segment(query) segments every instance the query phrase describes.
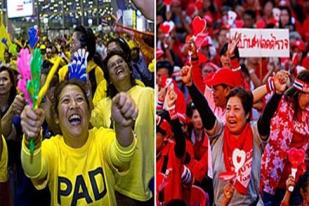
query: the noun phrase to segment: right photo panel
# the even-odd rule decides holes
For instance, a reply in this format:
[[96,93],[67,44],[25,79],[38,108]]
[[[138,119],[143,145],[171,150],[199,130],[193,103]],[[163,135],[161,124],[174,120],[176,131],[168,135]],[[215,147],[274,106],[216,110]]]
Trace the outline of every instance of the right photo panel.
[[156,181],[156,191],[155,200],[157,206],[256,206],[290,206],[309,205],[309,93],[309,1],[263,0],[156,0]]

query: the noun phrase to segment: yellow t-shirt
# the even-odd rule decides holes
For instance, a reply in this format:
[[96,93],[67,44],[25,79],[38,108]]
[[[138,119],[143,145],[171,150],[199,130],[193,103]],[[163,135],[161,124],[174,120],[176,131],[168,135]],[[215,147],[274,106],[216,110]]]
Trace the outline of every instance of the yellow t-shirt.
[[[104,76],[103,70],[92,60],[90,60],[87,64],[87,70],[86,68],[87,73],[91,72],[94,68],[95,70],[96,83],[97,87],[95,92],[93,95],[93,104],[96,105],[98,101],[105,97],[106,97],[107,84],[105,79]],[[59,77],[59,80],[62,81],[64,80],[68,72],[68,65],[65,66],[59,69],[58,73]],[[98,90],[98,94],[97,92]]]
[[[101,81],[99,85],[98,85],[94,95],[93,96],[93,103],[94,107],[102,100],[106,97],[106,93],[107,89],[106,81]],[[144,83],[141,80],[135,79],[135,83],[140,86],[145,87]]]
[[4,137],[3,136],[1,137],[0,138],[2,138],[3,145],[2,154],[0,154],[0,182],[6,182],[8,179],[8,174],[7,170],[8,162],[8,156],[7,145]]
[[[135,151],[136,143],[136,139],[134,139],[134,143],[128,147],[124,148],[119,145],[117,141],[113,130],[100,128],[101,129],[94,129],[89,130],[89,136],[85,145],[80,148],[72,148],[65,144],[63,137],[59,135],[53,137],[42,142],[42,165],[47,167],[47,177],[42,180],[36,180],[32,179],[34,186],[38,189],[44,189],[48,184],[51,195],[51,205],[80,205],[103,206],[112,206],[116,205],[113,186],[114,182],[114,174],[118,172],[117,168],[123,166],[127,167]],[[23,155],[29,151],[23,147]],[[44,167],[40,170],[44,172]]]
[[[116,183],[115,190],[133,199],[141,201],[149,200],[152,196],[151,192],[148,187],[149,181],[154,175],[154,89],[147,87],[143,87],[136,85],[129,90],[128,94],[132,97],[138,108],[139,113],[134,126],[134,131],[137,137],[137,148],[132,160],[128,173],[124,176],[116,175]],[[105,98],[99,102],[92,112],[91,121],[92,125],[96,127],[101,127],[101,126],[109,128],[112,124],[111,119],[111,107],[112,103],[110,98]]]

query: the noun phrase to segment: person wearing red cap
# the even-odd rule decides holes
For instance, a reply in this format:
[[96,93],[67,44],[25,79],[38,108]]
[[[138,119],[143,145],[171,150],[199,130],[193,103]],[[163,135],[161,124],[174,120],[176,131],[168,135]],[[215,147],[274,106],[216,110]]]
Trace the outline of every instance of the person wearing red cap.
[[[212,159],[214,174],[214,199],[216,205],[260,205],[261,201],[259,194],[259,186],[260,164],[261,156],[263,149],[262,145],[267,142],[270,131],[269,127],[272,116],[275,112],[280,101],[282,94],[286,88],[287,80],[280,82],[276,82],[275,86],[276,91],[267,104],[263,113],[257,122],[250,122],[250,114],[253,102],[253,97],[251,93],[241,88],[232,89],[227,97],[227,102],[226,123],[222,123],[214,114],[210,108],[207,101],[204,97],[198,90],[192,82],[191,67],[185,66],[181,70],[182,81],[187,87],[194,103],[199,111],[204,126],[210,139],[212,151]],[[220,178],[225,171],[233,174],[233,184]],[[229,195],[224,195],[224,190],[230,183],[233,191],[228,191]]]
[[166,118],[171,118],[170,124],[163,116],[157,116],[156,144],[156,148],[157,158],[156,156],[157,195],[156,199],[157,201],[157,205],[164,205],[172,200],[177,199],[185,200],[185,191],[187,187],[189,189],[192,183],[192,177],[191,172],[184,164],[184,158],[186,151],[186,142],[185,137],[182,131],[180,122],[175,111],[175,106],[177,95],[173,89],[169,88],[167,93],[168,114]]
[[241,86],[241,82],[237,79],[236,80],[237,75],[230,69],[226,67],[223,67],[217,71],[216,72],[212,77],[213,78],[207,81],[206,82],[208,86],[214,86],[222,84],[224,84],[227,86],[232,87]]
[[237,86],[241,86],[241,83],[235,72],[228,68],[225,67],[218,70],[214,73],[210,79],[206,79],[205,84],[210,88],[212,88],[212,97],[209,90],[205,88],[205,96],[210,103],[210,106],[216,115],[216,116],[222,120],[224,120],[225,111],[226,105],[226,97],[229,93],[231,89]]

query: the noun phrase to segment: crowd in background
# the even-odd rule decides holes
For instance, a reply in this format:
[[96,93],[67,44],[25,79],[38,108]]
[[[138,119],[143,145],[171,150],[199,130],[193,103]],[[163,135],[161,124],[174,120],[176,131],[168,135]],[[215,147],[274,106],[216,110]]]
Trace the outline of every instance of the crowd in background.
[[[242,0],[238,1],[220,0],[177,0],[165,1],[157,0],[156,75],[157,126],[156,131],[156,164],[157,190],[156,201],[158,205],[308,205],[308,185],[309,181],[308,168],[309,106],[309,58],[308,54],[309,26],[309,0],[293,0],[289,1],[279,0]],[[240,38],[237,34],[232,36],[229,31],[234,28],[268,29],[289,29],[290,57],[245,57],[240,57],[238,45]],[[193,22],[196,17],[206,21],[205,42],[195,45]],[[292,165],[290,152],[295,150],[302,154],[304,159],[296,166]],[[291,167],[297,167],[296,175],[291,175]],[[234,155],[241,159],[233,161]]]
[[[154,35],[133,30],[129,32],[119,29],[106,33],[94,33],[91,28],[78,26],[73,29],[70,36],[63,36],[53,39],[43,35],[37,30],[37,41],[34,46],[30,46],[31,38],[15,39],[10,40],[16,45],[13,53],[6,43],[8,39],[2,38],[4,49],[0,69],[0,115],[1,119],[0,134],[2,138],[0,142],[0,205],[83,205],[92,203],[96,205],[153,205],[154,171],[154,88]],[[22,77],[20,68],[25,64],[30,65],[31,58],[23,62],[21,58],[24,53],[34,54],[35,49],[39,49],[42,56],[40,79],[42,88],[45,82],[49,81],[49,86],[40,106],[36,109],[31,108],[26,100],[26,96],[17,86]],[[31,152],[31,142],[34,138],[34,152]],[[48,75],[55,67],[57,71],[52,75]]]

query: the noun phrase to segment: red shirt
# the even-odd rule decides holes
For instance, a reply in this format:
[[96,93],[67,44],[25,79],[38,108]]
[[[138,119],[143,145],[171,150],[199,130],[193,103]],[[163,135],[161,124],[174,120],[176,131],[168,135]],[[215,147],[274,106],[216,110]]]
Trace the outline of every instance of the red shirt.
[[[175,142],[171,141],[169,141],[165,147],[163,149],[161,154],[159,158],[157,158],[156,164],[156,168],[157,174],[161,172],[161,173],[166,174],[168,173],[167,178],[167,184],[163,189],[163,200],[165,203],[173,199],[183,199],[183,188],[181,178],[181,176],[183,168],[183,164],[182,159],[177,158],[175,154],[174,147],[175,149]],[[167,158],[167,165],[165,170],[163,169],[164,159]],[[157,189],[157,202],[159,199],[160,195],[160,191],[158,191],[158,186]]]
[[200,139],[202,140],[197,140],[197,137],[195,142],[193,145],[194,157],[195,158],[190,161],[189,168],[191,170],[195,180],[200,181],[202,181],[205,176],[207,175],[208,169],[208,141],[206,133],[204,133],[204,136]]

